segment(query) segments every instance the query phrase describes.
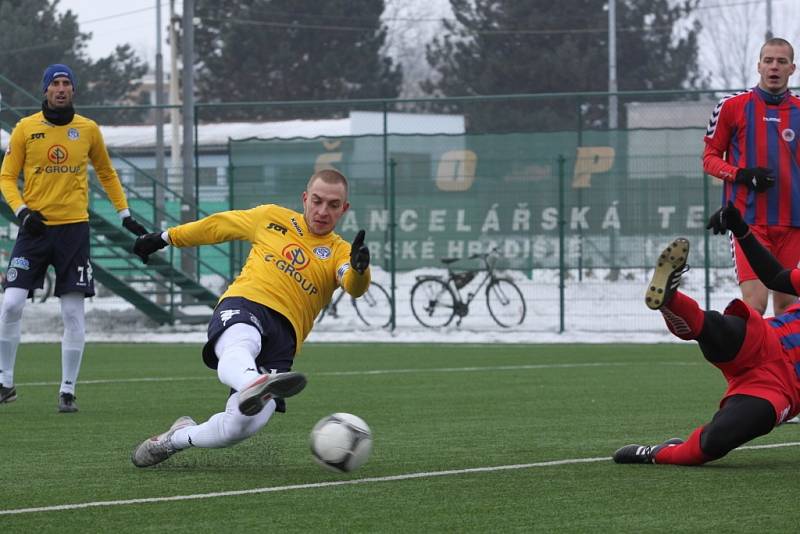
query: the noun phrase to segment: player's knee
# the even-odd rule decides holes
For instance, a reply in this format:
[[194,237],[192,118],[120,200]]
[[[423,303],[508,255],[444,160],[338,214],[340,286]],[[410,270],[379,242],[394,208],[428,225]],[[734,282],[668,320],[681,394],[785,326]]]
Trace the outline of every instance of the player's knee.
[[0,309],[0,321],[7,322],[15,322],[21,320],[26,298],[27,298],[28,290],[20,288],[7,288],[4,294],[2,305]]
[[714,459],[721,458],[740,444],[735,442],[732,435],[726,432],[726,430],[719,425],[708,424],[704,429],[700,437],[700,448],[704,454]]
[[222,359],[225,353],[229,351],[237,353],[243,351],[250,355],[255,359],[261,351],[261,336],[259,331],[254,327],[248,324],[242,323],[237,323],[225,330],[216,342],[215,351],[218,358]]

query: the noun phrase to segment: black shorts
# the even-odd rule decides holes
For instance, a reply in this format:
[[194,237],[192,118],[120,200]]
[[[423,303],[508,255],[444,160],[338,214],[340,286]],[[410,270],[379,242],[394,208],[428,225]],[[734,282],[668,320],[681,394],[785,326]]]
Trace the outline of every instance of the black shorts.
[[[219,362],[214,349],[217,340],[226,329],[237,323],[252,324],[261,334],[261,350],[256,359],[256,365],[261,373],[278,372],[287,372],[291,370],[296,348],[296,340],[293,326],[283,315],[265,306],[241,297],[228,297],[218,303],[208,326],[208,340],[203,349],[202,354],[205,365],[216,370]],[[285,399],[276,398],[276,411],[282,413],[286,411]],[[236,393],[232,388],[230,394]]]
[[3,288],[15,287],[31,290],[42,287],[48,266],[52,264],[56,271],[55,296],[76,292],[89,297],[95,295],[90,254],[89,227],[88,221],[70,224],[49,226],[41,236],[33,237],[21,228],[11,253]]
[[208,340],[203,349],[203,359],[208,368],[217,369],[218,361],[214,348],[217,340],[224,331],[234,324],[243,323],[254,326],[261,334],[261,350],[256,360],[260,372],[265,373],[272,371],[285,372],[291,370],[296,346],[294,328],[284,316],[265,306],[241,297],[228,297],[218,303],[208,326]]

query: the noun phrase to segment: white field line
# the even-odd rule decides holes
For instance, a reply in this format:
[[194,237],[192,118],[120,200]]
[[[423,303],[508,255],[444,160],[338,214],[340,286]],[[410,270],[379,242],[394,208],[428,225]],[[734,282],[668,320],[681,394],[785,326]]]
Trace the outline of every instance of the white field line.
[[[26,508],[0,510],[0,515],[12,515],[102,507],[122,506],[153,503],[193,500],[289,491],[398,481],[480,473],[487,473],[545,467],[609,461],[611,457],[590,457],[498,466],[427,472],[422,472],[380,477],[373,477],[360,479],[267,487],[241,490],[160,497],[90,502]],[[778,448],[800,446],[800,442],[786,442],[766,445],[740,447],[738,450],[749,450]]]
[[[316,372],[312,376],[360,376],[394,374],[434,373],[481,372],[530,370],[549,369],[615,367],[642,365],[691,366],[704,364],[702,362],[599,362],[595,363],[534,364],[522,365],[454,367],[444,368],[416,368],[342,371]],[[214,373],[207,376],[199,377],[153,377],[80,380],[79,384],[83,385],[92,384],[104,384],[181,381],[209,380],[218,378]],[[14,384],[19,387],[46,386],[59,385],[61,382],[28,382]]]

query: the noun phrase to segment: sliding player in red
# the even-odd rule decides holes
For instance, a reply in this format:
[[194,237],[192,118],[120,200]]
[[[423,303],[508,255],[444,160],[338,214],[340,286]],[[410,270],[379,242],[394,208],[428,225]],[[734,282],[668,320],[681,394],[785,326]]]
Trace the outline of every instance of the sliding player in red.
[[[654,446],[628,445],[616,451],[613,458],[616,463],[641,463],[698,465],[721,458],[734,449],[770,431],[800,412],[800,304],[790,306],[784,314],[773,318],[762,318],[759,312],[741,300],[735,298],[723,313],[702,310],[696,301],[677,290],[681,275],[687,270],[689,243],[685,238],[677,238],[660,256],[645,297],[648,307],[661,312],[670,331],[681,339],[697,341],[705,358],[722,372],[729,384],[718,409],[709,423],[695,429],[685,441],[675,438]],[[800,291],[800,269],[787,270],[758,242],[734,205],[730,204],[713,214],[707,226],[716,233],[732,232],[760,280],[770,289],[797,295]]]

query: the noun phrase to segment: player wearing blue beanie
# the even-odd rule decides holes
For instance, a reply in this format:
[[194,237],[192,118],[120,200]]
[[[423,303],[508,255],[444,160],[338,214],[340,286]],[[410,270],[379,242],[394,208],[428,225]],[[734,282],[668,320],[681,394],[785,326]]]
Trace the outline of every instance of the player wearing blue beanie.
[[74,91],[77,85],[75,76],[71,68],[64,64],[52,64],[45,69],[42,80],[42,92],[46,93],[48,87],[52,82],[55,79],[59,77],[67,77],[70,81]]
[[[64,328],[61,347],[62,377],[58,400],[58,411],[62,413],[78,412],[75,390],[85,344],[85,298],[94,295],[90,250],[88,162],[92,164],[98,179],[118,213],[124,228],[138,236],[148,231],[131,216],[124,190],[108,154],[102,134],[96,122],[75,112],[73,105],[76,79],[71,68],[63,64],[52,64],[45,69],[42,79],[43,98],[41,111],[22,118],[12,132],[0,171],[0,192],[19,220],[19,231],[11,253],[3,284],[4,292],[0,310],[0,404],[14,402],[17,398],[14,376],[17,348],[20,341],[22,311],[30,290],[42,287],[42,279],[51,264],[56,272],[55,295],[60,297]],[[25,178],[22,192],[17,181],[21,172]]]

